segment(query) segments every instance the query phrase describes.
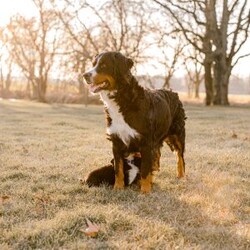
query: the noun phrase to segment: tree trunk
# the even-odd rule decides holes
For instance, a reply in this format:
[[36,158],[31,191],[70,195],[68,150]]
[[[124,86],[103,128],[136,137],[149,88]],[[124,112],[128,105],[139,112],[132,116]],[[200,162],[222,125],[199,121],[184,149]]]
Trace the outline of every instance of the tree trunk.
[[29,99],[31,98],[31,82],[29,78],[27,81],[26,92],[26,94]]
[[45,98],[46,94],[47,84],[43,81],[41,81],[40,84],[39,88],[37,89],[39,89],[39,93],[38,100],[40,102],[46,102],[46,96]]
[[199,84],[196,83],[195,86],[195,98],[199,99]]
[[33,89],[34,93],[33,94],[34,98],[38,100],[40,102],[44,102],[45,104],[46,100],[45,95],[46,97],[47,82],[46,82],[42,79],[41,78],[37,78],[36,81],[36,83]]
[[221,105],[221,90],[223,78],[223,69],[221,63],[221,58],[219,55],[216,59],[215,57],[214,71],[214,77],[213,81],[214,89],[214,97],[213,104],[216,105]]
[[216,105],[229,105],[228,96],[229,79],[231,72],[231,66],[229,65],[227,65],[226,61],[225,56],[219,56],[215,59],[214,70],[214,84],[215,96],[213,104]]
[[163,88],[169,89],[170,87],[170,77],[168,74],[166,77],[165,75]]
[[204,80],[205,82],[206,99],[205,99],[207,107],[213,103],[213,83],[211,70],[212,66],[212,62],[211,62],[205,58],[204,62],[205,76]]
[[221,104],[224,105],[228,105],[230,104],[228,98],[228,92],[229,84],[229,80],[231,73],[231,69],[228,69],[226,73],[224,74],[224,78],[222,83],[221,92]]
[[195,87],[194,85],[195,98],[199,98],[199,91],[200,81],[200,77],[197,71],[196,70],[195,77]]
[[6,77],[6,89],[7,93],[9,93],[12,81],[12,78],[11,73],[13,72],[9,71]]
[[2,70],[2,66],[0,69],[0,94],[3,94],[4,86],[4,78]]

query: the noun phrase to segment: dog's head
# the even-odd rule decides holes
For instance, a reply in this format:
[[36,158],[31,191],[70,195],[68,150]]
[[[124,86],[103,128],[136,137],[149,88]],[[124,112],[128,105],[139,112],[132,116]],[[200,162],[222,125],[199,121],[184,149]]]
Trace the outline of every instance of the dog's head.
[[105,52],[96,56],[96,57],[93,63],[93,68],[87,72],[82,75],[88,85],[89,83],[91,92],[96,93],[102,90],[111,91],[118,89],[120,83],[119,79],[124,78],[130,74],[130,70],[133,65],[133,61],[129,58],[125,57],[125,56],[118,52]]

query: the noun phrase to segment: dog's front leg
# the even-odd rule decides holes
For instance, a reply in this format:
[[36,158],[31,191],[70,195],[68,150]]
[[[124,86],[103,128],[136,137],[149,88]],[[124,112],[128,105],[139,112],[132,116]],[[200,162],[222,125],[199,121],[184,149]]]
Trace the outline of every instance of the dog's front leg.
[[124,187],[124,173],[123,158],[121,153],[113,146],[114,161],[115,173],[115,180],[114,189],[123,189]]
[[145,193],[149,193],[151,191],[152,183],[152,176],[153,158],[153,149],[152,151],[150,147],[143,147],[141,150],[141,155],[142,159],[141,166],[141,192]]

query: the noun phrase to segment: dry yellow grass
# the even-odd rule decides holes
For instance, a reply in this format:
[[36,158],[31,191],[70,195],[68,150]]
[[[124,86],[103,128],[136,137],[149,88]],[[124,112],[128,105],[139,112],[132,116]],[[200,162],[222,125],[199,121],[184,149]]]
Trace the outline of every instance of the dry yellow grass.
[[[250,185],[249,180],[250,154],[250,107],[203,107],[195,105],[186,105],[188,119],[187,124],[186,159],[187,179],[179,181],[175,179],[175,157],[166,146],[162,149],[161,170],[156,178],[152,193],[143,196],[136,186],[117,192],[106,187],[90,188],[80,186],[78,179],[90,171],[109,162],[111,158],[111,143],[106,140],[103,107],[95,106],[86,107],[78,105],[51,105],[22,101],[8,101],[0,100],[0,196],[0,249],[248,249],[250,245],[249,218]],[[78,230],[86,228],[85,221],[86,217],[101,227],[97,238],[90,238]]]

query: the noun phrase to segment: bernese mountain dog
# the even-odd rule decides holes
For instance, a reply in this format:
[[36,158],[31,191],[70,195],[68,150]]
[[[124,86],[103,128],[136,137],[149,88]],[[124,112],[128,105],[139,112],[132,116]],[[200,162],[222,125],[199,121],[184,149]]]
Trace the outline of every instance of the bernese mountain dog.
[[185,112],[177,93],[165,89],[155,90],[146,89],[139,85],[138,82],[131,72],[133,61],[119,52],[105,52],[96,56],[92,69],[82,75],[89,86],[92,93],[99,93],[105,107],[107,122],[107,134],[112,142],[112,147],[114,159],[115,179],[114,189],[121,189],[125,187],[124,178],[124,156],[131,152],[140,152],[141,156],[140,183],[142,192],[147,193],[151,191],[152,181],[152,172],[160,169],[160,151],[164,141],[169,145],[172,151],[176,151],[177,155],[177,178],[184,177],[185,171],[184,153],[185,147]]
[[[85,179],[81,180],[80,180],[82,184],[86,184],[90,187],[98,187],[102,185],[113,186],[114,186],[115,182],[115,174],[114,163],[114,159],[112,159],[110,163],[110,164],[92,171],[88,175]],[[140,175],[141,157],[139,153],[132,153],[123,159],[124,171],[124,182],[125,186],[128,186],[133,184],[137,184],[137,183],[140,179]]]

